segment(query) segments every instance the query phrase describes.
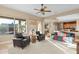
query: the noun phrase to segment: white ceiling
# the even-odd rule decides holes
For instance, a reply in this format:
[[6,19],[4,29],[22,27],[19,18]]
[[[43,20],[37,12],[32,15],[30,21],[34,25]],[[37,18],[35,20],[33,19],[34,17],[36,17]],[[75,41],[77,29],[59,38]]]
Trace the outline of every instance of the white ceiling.
[[33,9],[35,8],[39,9],[41,7],[40,4],[3,4],[3,6],[10,8],[15,9],[19,11],[20,11],[32,14],[33,15],[39,16],[40,17],[44,17],[54,15],[58,13],[60,13],[74,9],[79,8],[79,5],[77,4],[45,4],[45,6],[47,6],[49,10],[52,10],[52,12],[44,14],[46,15],[39,14],[35,14],[37,13],[37,11]]
[[57,17],[57,19],[61,20],[59,21],[68,22],[78,20],[79,20],[79,13],[75,13],[77,14],[73,14],[64,16]]

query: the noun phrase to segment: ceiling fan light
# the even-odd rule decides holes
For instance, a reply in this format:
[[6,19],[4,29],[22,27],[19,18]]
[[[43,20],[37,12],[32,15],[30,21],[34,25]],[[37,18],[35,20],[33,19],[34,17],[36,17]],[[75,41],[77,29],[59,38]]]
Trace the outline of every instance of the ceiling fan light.
[[42,13],[40,14],[45,15],[45,12],[51,12],[51,10],[47,10],[47,6],[44,6],[42,3],[41,5],[41,9],[34,9],[38,11],[40,11],[35,14]]

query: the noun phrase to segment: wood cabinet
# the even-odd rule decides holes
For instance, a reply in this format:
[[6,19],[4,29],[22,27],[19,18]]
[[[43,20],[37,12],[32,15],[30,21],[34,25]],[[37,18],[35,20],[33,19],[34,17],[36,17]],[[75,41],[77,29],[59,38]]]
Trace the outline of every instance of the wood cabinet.
[[72,21],[74,22],[64,22],[63,25],[63,29],[65,30],[72,31],[76,31],[76,21]]
[[63,24],[63,28],[65,29],[69,28],[67,29],[72,28],[76,27],[76,21],[72,21],[74,22],[64,22]]

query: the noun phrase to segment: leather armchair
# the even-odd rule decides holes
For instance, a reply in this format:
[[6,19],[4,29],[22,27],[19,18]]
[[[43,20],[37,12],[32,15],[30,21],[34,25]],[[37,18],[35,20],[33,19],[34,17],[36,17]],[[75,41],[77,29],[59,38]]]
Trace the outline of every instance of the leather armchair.
[[22,49],[28,45],[30,44],[30,36],[26,36],[24,37],[21,33],[17,33],[19,34],[16,34],[14,40],[13,38],[13,43],[14,47],[18,46],[16,47],[21,47]]
[[41,34],[37,36],[37,40],[40,41],[45,40],[45,35],[43,34]]
[[37,36],[37,40],[40,41],[45,40],[45,34],[40,34],[40,31],[36,31]]

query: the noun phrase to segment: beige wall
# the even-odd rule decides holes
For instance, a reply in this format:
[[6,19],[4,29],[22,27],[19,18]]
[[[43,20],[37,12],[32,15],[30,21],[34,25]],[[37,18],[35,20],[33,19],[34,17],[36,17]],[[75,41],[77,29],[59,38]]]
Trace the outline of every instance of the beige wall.
[[35,29],[35,31],[38,27],[38,20],[28,20],[27,23],[27,30],[28,28],[27,33],[28,33],[33,29]]
[[[47,23],[49,24],[49,29],[50,33],[54,32],[56,29],[56,27],[54,23],[59,21],[58,20],[58,19],[55,18],[57,17],[49,17],[44,19],[44,24]],[[45,29],[44,30],[45,32]]]

